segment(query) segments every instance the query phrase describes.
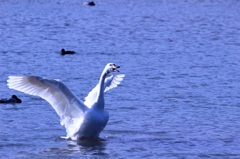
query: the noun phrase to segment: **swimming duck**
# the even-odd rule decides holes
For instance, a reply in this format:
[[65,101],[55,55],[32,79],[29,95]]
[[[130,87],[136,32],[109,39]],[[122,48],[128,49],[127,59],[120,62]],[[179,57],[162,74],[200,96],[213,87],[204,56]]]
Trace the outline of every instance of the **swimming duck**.
[[75,52],[73,51],[65,51],[65,49],[62,49],[61,51],[61,55],[71,54],[75,54]]
[[88,2],[84,2],[83,5],[94,6],[95,6],[95,3],[92,1]]
[[12,97],[8,99],[0,99],[0,103],[14,103],[12,104],[17,103],[22,103],[21,99],[19,99],[16,95],[12,95]]

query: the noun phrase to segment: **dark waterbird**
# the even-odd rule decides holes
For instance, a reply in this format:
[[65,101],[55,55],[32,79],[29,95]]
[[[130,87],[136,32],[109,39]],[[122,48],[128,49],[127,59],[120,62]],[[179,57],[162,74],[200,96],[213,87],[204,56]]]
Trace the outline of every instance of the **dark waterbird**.
[[8,99],[0,99],[0,103],[14,103],[12,104],[17,103],[22,103],[21,99],[19,99],[16,95],[12,95],[12,97]]
[[75,54],[75,52],[73,51],[65,51],[65,49],[62,49],[61,51],[61,55],[71,54]]
[[92,1],[88,2],[84,2],[83,5],[94,6],[95,6],[95,3]]

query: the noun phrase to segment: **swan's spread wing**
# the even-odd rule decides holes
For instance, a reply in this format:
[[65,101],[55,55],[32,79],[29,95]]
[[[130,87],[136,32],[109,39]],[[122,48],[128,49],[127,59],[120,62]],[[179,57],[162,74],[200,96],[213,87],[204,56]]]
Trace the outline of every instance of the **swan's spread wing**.
[[100,84],[97,84],[88,94],[88,95],[89,96],[85,97],[84,101],[85,99],[84,103],[88,108],[92,108],[91,107],[94,103],[96,101],[98,89],[100,87],[98,85]]
[[107,91],[118,86],[125,76],[124,74],[116,74],[118,75],[113,75],[105,79],[105,83],[104,84],[105,88],[104,92],[108,92]]
[[[105,89],[104,92],[108,92],[107,91],[118,86],[125,76],[124,74],[118,74],[110,76],[109,77],[105,79],[104,86]],[[99,89],[98,83],[89,93],[87,97],[85,97],[85,99],[84,103],[87,107],[91,108],[91,107],[94,103],[96,101],[98,89]]]
[[65,126],[68,132],[72,130],[69,129],[75,129],[73,125],[77,119],[81,118],[86,107],[82,102],[78,100],[62,82],[58,80],[52,80],[44,79],[40,77],[32,76],[9,76],[9,79],[7,80],[9,88],[13,89],[32,95],[39,96],[49,102],[60,117],[61,119],[61,124]]

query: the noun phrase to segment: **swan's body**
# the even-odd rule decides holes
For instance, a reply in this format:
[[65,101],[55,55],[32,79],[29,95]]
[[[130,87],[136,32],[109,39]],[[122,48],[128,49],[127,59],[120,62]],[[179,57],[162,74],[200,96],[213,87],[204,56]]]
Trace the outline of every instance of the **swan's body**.
[[118,72],[117,67],[114,63],[108,63],[104,69],[100,77],[99,82],[96,86],[88,95],[85,99],[84,103],[80,100],[75,97],[71,92],[62,82],[58,80],[54,80],[44,79],[40,77],[34,76],[9,76],[8,83],[9,88],[11,88],[28,94],[33,95],[39,96],[49,102],[55,110],[58,115],[60,116],[61,124],[65,126],[67,134],[67,138],[74,140],[85,138],[98,138],[99,134],[104,128],[108,121],[109,117],[108,113],[104,109],[105,102],[104,101],[104,92],[117,86],[123,79],[125,75],[121,74],[116,74],[106,78],[110,72]]

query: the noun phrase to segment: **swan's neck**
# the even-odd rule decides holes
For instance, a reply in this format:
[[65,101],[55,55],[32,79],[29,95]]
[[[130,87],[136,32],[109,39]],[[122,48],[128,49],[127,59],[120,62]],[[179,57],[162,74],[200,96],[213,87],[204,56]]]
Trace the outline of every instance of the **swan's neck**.
[[102,109],[104,109],[105,102],[104,101],[104,88],[105,90],[104,86],[104,82],[107,75],[106,71],[104,70],[101,75],[99,80],[98,87],[99,87],[98,90],[97,99],[95,104],[95,108]]

